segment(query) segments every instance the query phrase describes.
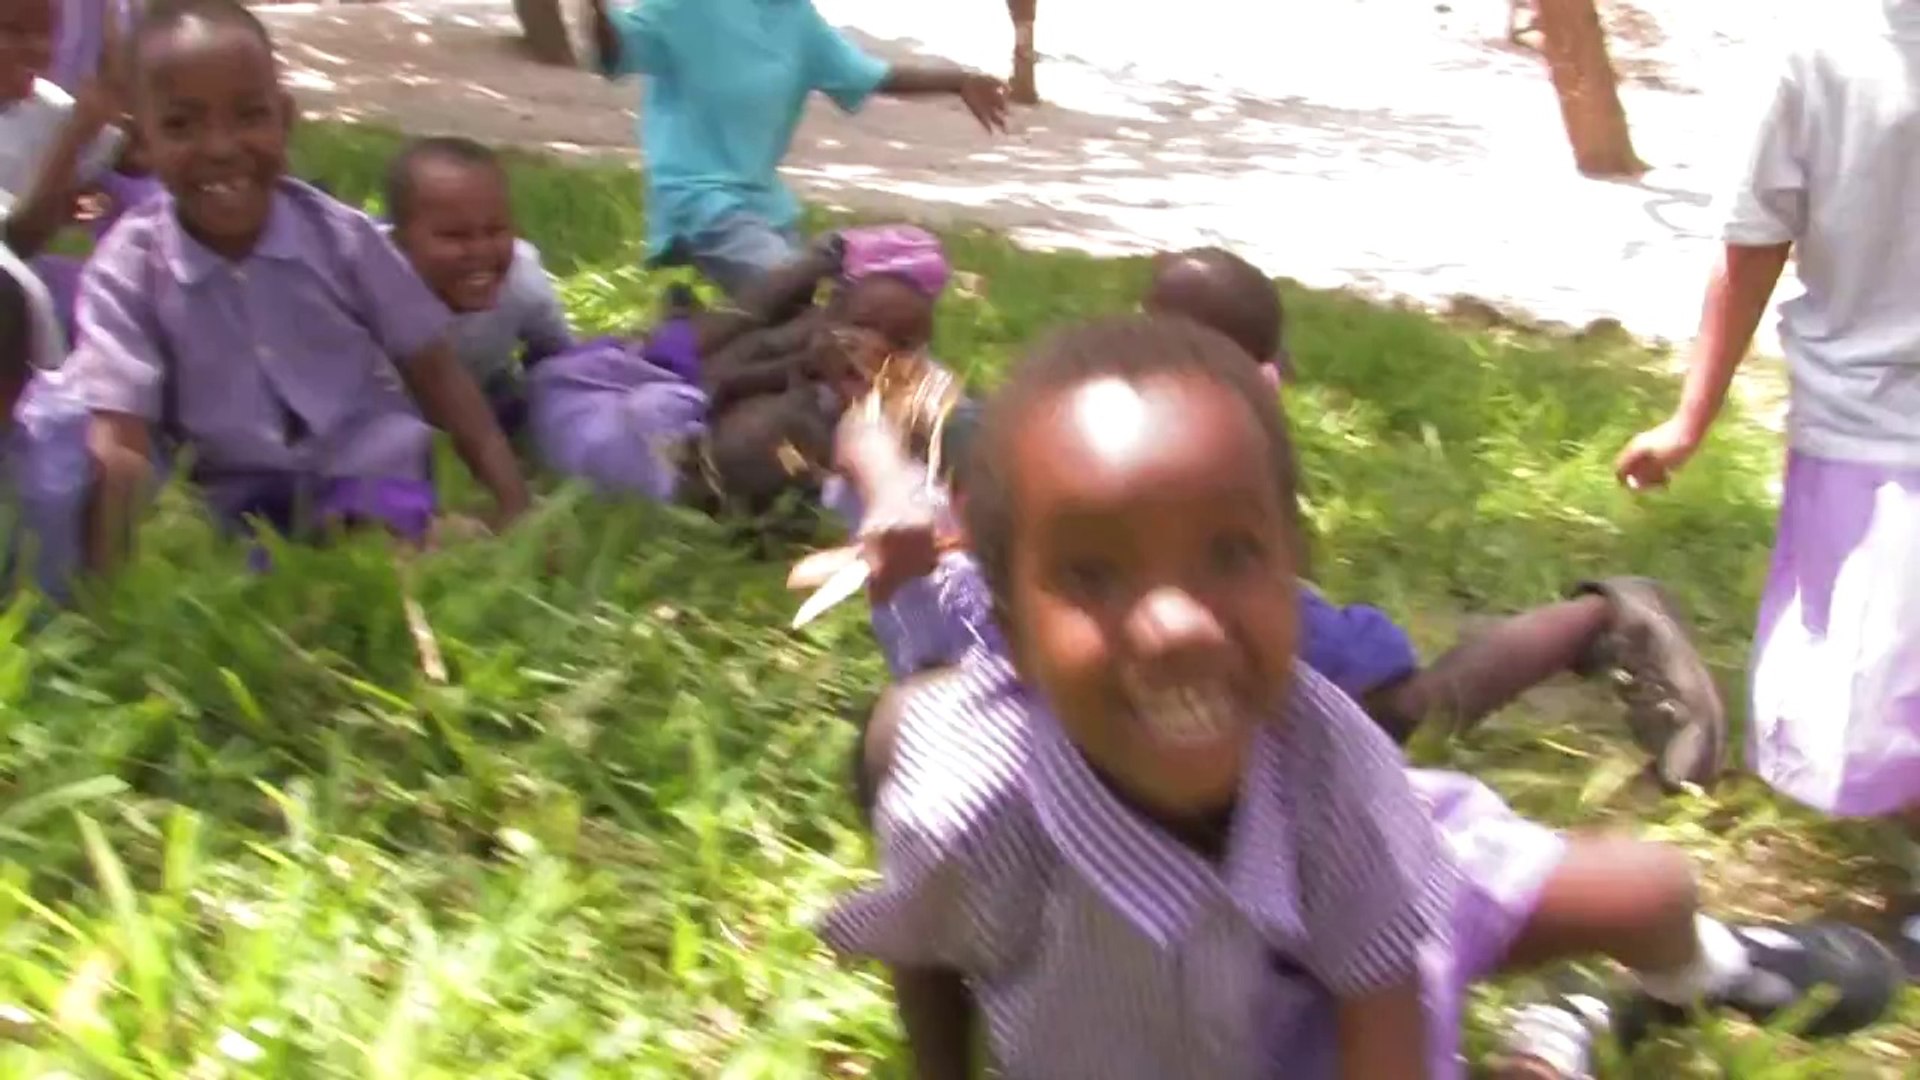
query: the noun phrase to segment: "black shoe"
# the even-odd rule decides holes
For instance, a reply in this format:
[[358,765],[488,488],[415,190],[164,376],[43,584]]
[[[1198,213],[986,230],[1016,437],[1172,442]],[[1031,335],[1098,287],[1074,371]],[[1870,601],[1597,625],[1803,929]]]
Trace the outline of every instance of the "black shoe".
[[[1823,921],[1790,925],[1731,927],[1733,933],[1746,947],[1753,970],[1735,986],[1702,1002],[1705,1006],[1731,1009],[1762,1025],[1784,1016],[1794,1017],[1793,1033],[1808,1039],[1828,1039],[1850,1034],[1884,1019],[1907,980],[1906,971],[1892,950],[1866,931],[1846,924]],[[1639,994],[1622,1008],[1616,1027],[1623,1047],[1635,1044],[1653,1028],[1687,1023],[1687,1010]],[[1824,1003],[1818,1010],[1807,1011],[1816,999]]]
[[1578,667],[1582,675],[1606,674],[1627,710],[1627,722],[1636,742],[1654,758],[1654,772],[1670,791],[1689,783],[1705,786],[1718,777],[1727,740],[1725,709],[1713,679],[1697,651],[1673,601],[1657,583],[1649,579],[1623,577],[1579,585],[1573,595],[1599,595],[1608,601],[1612,613],[1607,628]]

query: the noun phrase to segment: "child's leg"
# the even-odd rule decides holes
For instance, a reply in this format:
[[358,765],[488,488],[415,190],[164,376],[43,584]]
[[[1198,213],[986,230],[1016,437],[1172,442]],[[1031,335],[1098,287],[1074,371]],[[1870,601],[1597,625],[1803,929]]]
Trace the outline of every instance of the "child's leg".
[[1798,1006],[1823,987],[1835,995],[1824,1011],[1811,1018],[1802,1034],[1823,1038],[1850,1032],[1873,1022],[1886,1013],[1903,979],[1897,963],[1887,950],[1863,931],[1835,924],[1770,927],[1730,927],[1699,912],[1694,870],[1685,854],[1667,846],[1617,838],[1585,837],[1568,840],[1563,858],[1542,886],[1529,917],[1510,946],[1502,970],[1511,971],[1596,955],[1613,959],[1635,973],[1641,998],[1625,1015],[1615,1015],[1605,1002],[1583,990],[1516,1010],[1511,1020],[1502,1077],[1580,1077],[1586,1075],[1591,1042],[1596,1032],[1611,1027],[1630,1043],[1651,1022],[1684,1022],[1686,1008],[1696,1003],[1732,1008],[1761,1022]]
[[1587,655],[1608,624],[1611,609],[1603,598],[1589,595],[1539,608],[1502,620],[1486,631],[1460,643],[1427,668],[1396,684],[1368,696],[1368,708],[1387,729],[1411,730],[1434,718],[1460,729],[1468,728],[1549,678],[1572,669]]
[[799,252],[801,245],[798,237],[750,213],[736,211],[686,239],[687,255],[697,269],[730,296],[738,298],[745,289],[769,271],[786,263]]

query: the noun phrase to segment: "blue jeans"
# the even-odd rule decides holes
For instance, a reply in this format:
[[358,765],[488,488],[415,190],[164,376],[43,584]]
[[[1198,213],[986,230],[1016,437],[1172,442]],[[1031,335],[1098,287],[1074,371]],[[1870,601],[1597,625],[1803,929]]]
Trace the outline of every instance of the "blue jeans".
[[722,217],[707,227],[687,235],[678,242],[678,254],[730,296],[738,297],[742,289],[770,270],[788,261],[800,252],[803,241],[797,229],[777,227],[748,212],[733,212]]

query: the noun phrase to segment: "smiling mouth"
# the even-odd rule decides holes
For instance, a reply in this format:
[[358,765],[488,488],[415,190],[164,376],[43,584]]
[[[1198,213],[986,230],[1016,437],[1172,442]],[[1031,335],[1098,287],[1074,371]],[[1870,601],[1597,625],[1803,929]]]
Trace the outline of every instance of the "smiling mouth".
[[254,184],[248,177],[200,182],[196,187],[196,193],[217,203],[232,203],[249,194],[256,188]]
[[1149,688],[1136,679],[1128,681],[1127,696],[1137,718],[1156,740],[1173,747],[1197,747],[1215,742],[1230,734],[1239,725],[1239,711],[1235,697],[1223,683],[1188,684],[1167,688]]
[[489,270],[469,273],[462,275],[458,280],[458,284],[462,289],[475,291],[490,290],[500,282],[503,277],[498,272]]

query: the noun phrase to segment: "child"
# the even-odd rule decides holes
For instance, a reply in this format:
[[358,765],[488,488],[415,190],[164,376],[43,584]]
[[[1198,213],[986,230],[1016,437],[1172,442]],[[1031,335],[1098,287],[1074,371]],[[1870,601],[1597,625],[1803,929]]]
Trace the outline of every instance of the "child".
[[[1053,676],[1075,688],[1101,648],[1144,649],[1144,667],[1189,635],[1190,650],[1173,650],[1182,671],[1193,671],[1227,645],[1213,612],[1251,598],[1265,583],[1213,561],[1229,540],[1254,550],[1233,528],[1249,516],[1250,484],[1227,479],[1231,460],[1261,460],[1255,452],[1218,450],[1210,462],[1176,445],[1227,425],[1231,417],[1143,417],[1138,470],[1149,474],[1138,519],[1099,515],[1135,475],[1096,445],[1126,446],[1114,429],[1123,400],[1117,392],[1092,402],[1105,360],[1122,348],[1118,329],[1081,332],[1090,339],[1074,355],[1049,351],[1030,363],[1052,372],[1020,370],[1009,393],[1029,396],[993,405],[984,453],[1000,458],[970,459],[957,478],[975,477],[981,492],[962,482],[954,494],[971,526],[1006,537],[997,554],[1016,594],[996,593],[1016,647],[1006,652],[977,581],[958,577],[932,615],[960,625],[947,636],[976,640],[952,675],[920,678],[913,689],[888,695],[862,741],[861,802],[870,811],[877,787],[886,890],[853,903],[828,922],[828,940],[889,959],[961,968],[965,986],[936,971],[897,972],[902,1011],[924,1075],[934,1075],[963,1051],[960,1035],[938,1047],[923,995],[944,997],[949,1021],[969,1010],[969,996],[1001,980],[1008,991],[999,1008],[985,1000],[996,1052],[1022,1032],[1050,1031],[1061,1041],[1050,1067],[1012,1071],[1057,1074],[1161,1075],[1175,1070],[1122,1033],[1138,1030],[1178,1041],[1180,1024],[1143,1016],[1109,1015],[1135,999],[1169,1016],[1207,1014],[1194,1003],[1212,980],[1238,987],[1239,1010],[1228,999],[1216,1011],[1227,1018],[1256,999],[1274,1002],[1249,1019],[1255,1030],[1293,1034],[1304,1043],[1266,1056],[1267,1070],[1293,1075],[1331,1075],[1326,1046],[1310,1046],[1311,1034],[1326,1027],[1324,999],[1306,986],[1258,999],[1252,985],[1229,979],[1230,967],[1207,972],[1160,998],[1133,996],[1151,987],[1107,987],[1105,994],[1078,987],[1049,982],[1048,965],[1098,964],[1071,942],[1101,926],[1112,978],[1179,961],[1180,944],[1165,941],[1136,959],[1140,946],[1116,931],[1114,913],[1137,923],[1127,895],[1096,879],[1093,888],[1123,910],[1098,918],[1060,913],[1042,927],[1019,913],[1075,904],[1053,894],[1078,888],[1045,883],[1048,874],[1100,867],[1141,888],[1157,879],[1152,863],[1129,871],[1092,841],[1101,834],[1137,853],[1155,846],[1096,806],[1073,807],[1053,778],[1070,770],[1047,759],[1044,715],[1025,714],[1031,700],[1005,665],[1009,655],[1025,681]],[[1764,1016],[1807,994],[1815,973],[1843,984],[1842,1002],[1824,1020],[1831,1032],[1868,1022],[1884,1010],[1895,979],[1883,952],[1862,951],[1861,935],[1833,927],[1788,928],[1773,939],[1695,918],[1691,870],[1677,853],[1653,846],[1599,839],[1564,840],[1511,814],[1491,793],[1464,777],[1415,771],[1409,779],[1432,808],[1465,874],[1442,906],[1448,923],[1418,950],[1422,985],[1432,1018],[1430,1053],[1435,1074],[1452,1074],[1458,1051],[1452,1028],[1466,984],[1505,966],[1521,966],[1571,954],[1604,952],[1648,972],[1644,987],[1679,1002],[1701,995]],[[1587,1022],[1557,1007],[1535,1007],[1510,1048],[1520,1076],[1580,1076],[1591,1035]],[[1187,399],[1199,398],[1203,382],[1228,383],[1225,372],[1169,356],[1156,367],[1139,362],[1129,380],[1138,388],[1188,379]],[[1154,530],[1178,531],[1177,522],[1226,527],[1218,537],[1200,533],[1199,562],[1150,558]],[[1019,501],[1021,494],[1062,489],[1077,496],[1054,529],[1023,529],[1019,514],[1049,515]],[[1191,585],[1153,588],[1148,577],[1125,572],[1141,562],[1183,573],[1209,597],[1184,612],[1176,602]],[[1080,706],[1124,714],[1150,668],[1097,690]],[[1001,783],[1022,768],[1036,785],[1037,818]],[[1029,477],[1052,462],[1095,478],[1083,485]],[[1210,478],[1233,491],[1179,501],[1179,479],[1197,488]],[[1215,1060],[1197,1064],[1197,1075],[1253,1075],[1251,1068],[1225,1069]],[[1299,969],[1276,955],[1268,978],[1299,978]],[[1081,399],[1055,405],[1043,396],[1048,387],[1065,398],[1075,385],[1088,388]],[[1107,1059],[1078,1036],[1097,1031],[1110,1040]],[[1150,731],[1109,736],[1123,748],[1149,739]],[[1050,442],[1039,432],[1064,426],[1082,434]],[[1168,333],[1160,343],[1167,354],[1193,343]],[[1205,871],[1166,863],[1159,872],[1175,875]],[[1264,949],[1242,947],[1210,956],[1259,955]],[[1056,940],[1046,927],[1087,927]],[[1061,1001],[1082,1013],[1042,1015]],[[1180,693],[1166,703],[1199,704],[1194,694]],[[1258,906],[1229,915],[1259,919]],[[1185,723],[1173,727],[1174,743],[1191,729]],[[1093,764],[1106,746],[1083,750]],[[1080,736],[1070,715],[1062,715],[1071,736]],[[1243,805],[1237,831],[1253,819]],[[1202,923],[1220,933],[1217,916]],[[1271,407],[1256,394],[1253,409]],[[965,419],[947,431],[966,433]],[[1229,856],[1226,875],[1241,863]],[[1065,870],[1046,869],[1062,858]]]
[[[1407,635],[1379,610],[1362,606],[1336,608],[1309,587],[1301,602],[1308,629],[1303,650],[1308,663],[1364,704],[1372,716],[1403,743],[1425,721],[1438,719],[1464,730],[1555,674],[1613,672],[1612,683],[1627,705],[1630,730],[1655,760],[1656,774],[1669,786],[1708,782],[1718,773],[1725,736],[1724,710],[1712,679],[1662,589],[1643,579],[1617,578],[1576,586],[1571,599],[1509,617],[1457,645],[1423,670]],[[1158,257],[1144,304],[1149,311],[1191,318],[1226,334],[1262,364],[1263,378],[1276,387],[1286,379],[1291,362],[1284,348],[1283,312],[1272,282],[1255,267],[1227,251],[1211,248]]]
[[641,75],[645,83],[638,132],[646,161],[649,260],[667,264],[690,263],[731,295],[800,252],[799,203],[776,175],[811,96],[818,90],[847,112],[857,111],[875,94],[912,97],[956,96],[988,131],[1005,131],[1005,86],[997,79],[955,68],[889,64],[867,54],[824,20],[811,0],[637,0],[608,9],[605,0],[589,0],[596,50],[606,76]]
[[1920,57],[1920,3],[1893,0],[1809,29],[1771,78],[1722,227],[1724,255],[1708,281],[1705,308],[1679,405],[1669,420],[1635,438],[1620,455],[1617,475],[1634,491],[1662,486],[1702,445],[1790,255],[1806,290],[1781,308],[1781,339],[1792,375],[1785,484],[1771,571],[1762,602],[1751,672],[1751,759],[1756,772],[1788,797],[1837,816],[1901,819],[1910,837],[1920,839],[1920,558],[1920,330],[1911,297],[1920,277],[1920,249],[1907,222],[1906,187],[1920,123],[1910,72]]
[[92,183],[107,174],[120,149],[121,135],[113,125],[121,108],[108,80],[95,78],[81,85],[74,96],[40,76],[51,64],[56,21],[54,0],[17,0],[0,8],[0,206],[7,210],[3,241],[17,254],[29,260],[52,293],[68,337],[72,337],[71,315],[79,265],[71,258],[41,254],[43,248],[72,220],[76,197]]
[[[585,478],[601,489],[754,516],[789,492],[816,497],[829,461],[831,432],[849,382],[836,374],[853,366],[848,350],[885,354],[917,352],[930,332],[932,303],[925,266],[915,268],[916,284],[908,286],[897,256],[905,246],[920,251],[938,242],[919,231],[909,244],[898,229],[855,229],[829,238],[750,286],[734,307],[697,314],[684,304],[638,348],[618,342],[591,343],[539,365],[530,376],[533,437],[545,460],[560,473]],[[830,278],[842,282],[824,308],[813,305],[819,283]],[[827,476],[828,497],[845,497]]]
[[88,411],[58,369],[66,354],[65,342],[52,299],[35,274],[9,250],[0,245],[0,464],[10,496],[4,533],[11,587],[24,568],[46,596],[64,602],[79,565],[89,465],[87,454]]
[[[966,503],[968,534],[991,586],[1026,692],[994,668],[977,712],[910,711],[901,728],[898,767],[876,811],[885,882],[839,909],[825,928],[830,943],[893,964],[904,1019],[923,1070],[966,1069],[969,996],[980,1004],[996,1062],[1012,1075],[1252,1075],[1258,1062],[1353,1078],[1433,1076],[1416,974],[1417,944],[1431,933],[1453,874],[1384,737],[1321,678],[1294,668],[1292,467],[1283,427],[1229,341],[1185,324],[1122,319],[1062,335],[1020,368],[986,420]],[[1304,991],[1309,977],[1338,999],[1332,1026]]]
[[466,138],[439,137],[413,140],[389,164],[385,204],[396,243],[434,293],[455,313],[451,339],[457,356],[486,395],[502,428],[512,436],[525,424],[524,370],[574,345],[564,311],[534,245],[516,237],[505,171],[492,151]]
[[452,435],[456,449],[496,502],[495,525],[504,525],[527,508],[528,495],[510,447],[446,341],[447,314],[371,219],[284,175],[292,105],[280,82],[270,39],[258,19],[236,0],[182,0],[159,9],[137,28],[132,41],[137,123],[167,197],[132,211],[111,233],[86,268],[80,314],[84,337],[71,362],[95,416],[91,440],[100,478],[90,550],[96,567],[117,558],[134,503],[149,478],[156,434],[193,452],[195,479],[224,523],[259,517],[286,534],[301,535],[318,523],[377,522],[412,540],[426,534],[436,503],[430,476],[431,431],[421,413]]

